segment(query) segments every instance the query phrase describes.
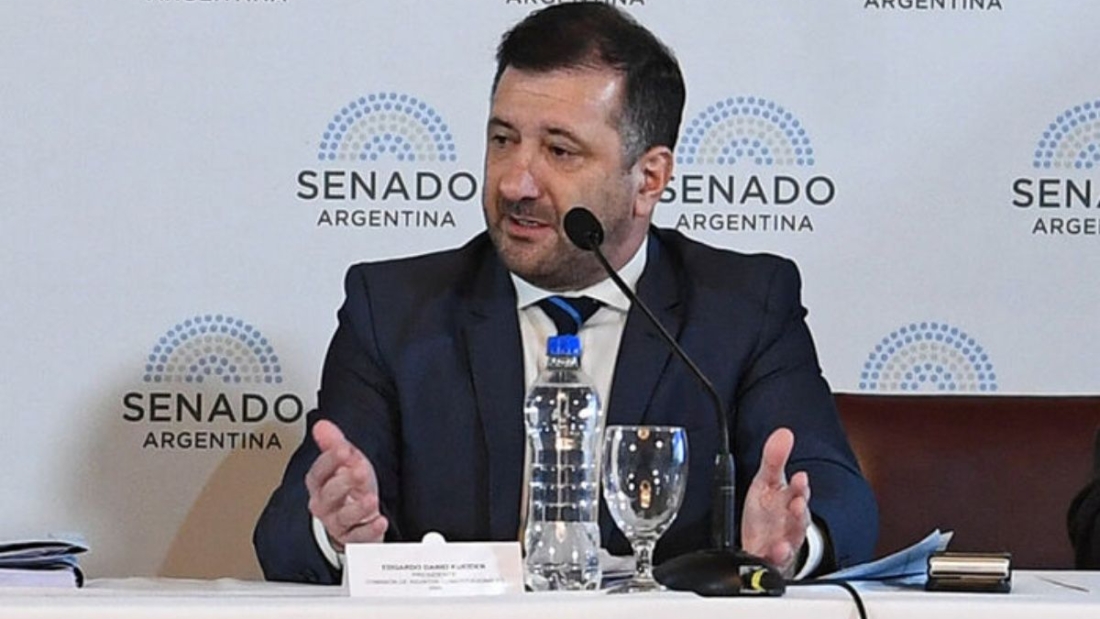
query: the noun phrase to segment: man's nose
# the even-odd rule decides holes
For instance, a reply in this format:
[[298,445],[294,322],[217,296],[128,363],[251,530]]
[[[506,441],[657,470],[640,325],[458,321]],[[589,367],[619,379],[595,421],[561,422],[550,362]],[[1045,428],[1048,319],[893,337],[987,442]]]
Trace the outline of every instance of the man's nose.
[[500,182],[500,190],[503,197],[510,201],[516,201],[539,198],[540,194],[539,184],[533,172],[531,158],[519,156],[509,162],[508,167],[502,175]]

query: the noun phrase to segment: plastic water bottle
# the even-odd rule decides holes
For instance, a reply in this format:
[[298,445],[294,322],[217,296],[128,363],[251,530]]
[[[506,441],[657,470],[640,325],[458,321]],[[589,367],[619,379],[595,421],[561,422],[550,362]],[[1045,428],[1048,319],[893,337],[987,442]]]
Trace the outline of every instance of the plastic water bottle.
[[598,589],[601,577],[599,558],[600,536],[598,523],[600,440],[602,410],[597,393],[590,379],[580,369],[581,345],[574,334],[551,337],[548,342],[548,363],[528,392],[525,404],[526,431],[530,456],[529,475],[529,502],[524,539],[526,554],[524,562],[525,583],[532,591]]

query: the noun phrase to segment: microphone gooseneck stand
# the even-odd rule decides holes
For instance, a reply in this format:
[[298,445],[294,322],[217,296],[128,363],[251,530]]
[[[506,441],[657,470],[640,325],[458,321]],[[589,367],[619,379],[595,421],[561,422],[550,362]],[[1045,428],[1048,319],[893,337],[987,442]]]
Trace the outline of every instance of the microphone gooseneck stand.
[[622,280],[609,263],[600,249],[604,236],[601,224],[589,210],[579,206],[568,211],[563,222],[566,234],[577,247],[594,253],[600,264],[617,286],[646,317],[672,349],[698,379],[713,401],[721,436],[715,471],[712,510],[712,541],[715,548],[696,551],[672,558],[653,569],[656,579],[670,589],[691,591],[704,596],[764,595],[779,596],[785,592],[785,580],[777,570],[762,559],[741,551],[736,545],[736,470],[730,447],[729,425],[721,399],[713,385],[648,308]]

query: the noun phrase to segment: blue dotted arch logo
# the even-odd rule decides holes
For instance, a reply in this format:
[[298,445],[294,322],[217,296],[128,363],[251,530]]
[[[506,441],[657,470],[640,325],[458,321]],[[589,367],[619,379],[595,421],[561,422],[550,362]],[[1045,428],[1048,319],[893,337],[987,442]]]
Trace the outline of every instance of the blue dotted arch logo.
[[694,164],[732,166],[745,161],[760,166],[788,166],[811,167],[815,162],[814,149],[809,136],[801,121],[791,112],[775,102],[756,96],[736,96],[719,101],[709,106],[689,122],[681,137],[676,159],[679,164]]
[[281,366],[273,348],[259,330],[239,319],[219,314],[195,316],[177,324],[160,337],[148,355],[143,380],[147,383],[221,384],[228,385],[246,384],[273,385],[283,382]]
[[988,354],[976,340],[961,329],[945,323],[921,322],[903,326],[882,339],[869,354],[860,377],[859,387],[861,391],[916,392],[993,392],[997,390],[996,374]]
[[381,92],[362,96],[350,102],[338,111],[323,133],[318,152],[318,160],[326,161],[374,162],[386,158],[400,162],[454,162],[457,158],[455,143],[447,124],[439,113],[424,101],[410,95],[393,92]]
[[1075,106],[1064,111],[1051,122],[1038,141],[1032,166],[1039,169],[1089,170],[1100,167],[1100,99]]

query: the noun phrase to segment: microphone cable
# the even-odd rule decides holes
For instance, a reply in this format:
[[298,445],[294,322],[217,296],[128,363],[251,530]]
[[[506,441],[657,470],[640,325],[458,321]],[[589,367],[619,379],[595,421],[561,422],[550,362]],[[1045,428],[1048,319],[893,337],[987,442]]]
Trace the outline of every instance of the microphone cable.
[[847,591],[854,602],[860,619],[867,619],[868,615],[862,598],[857,589],[851,585],[848,581],[823,578],[821,579],[787,580],[786,586],[837,586]]

